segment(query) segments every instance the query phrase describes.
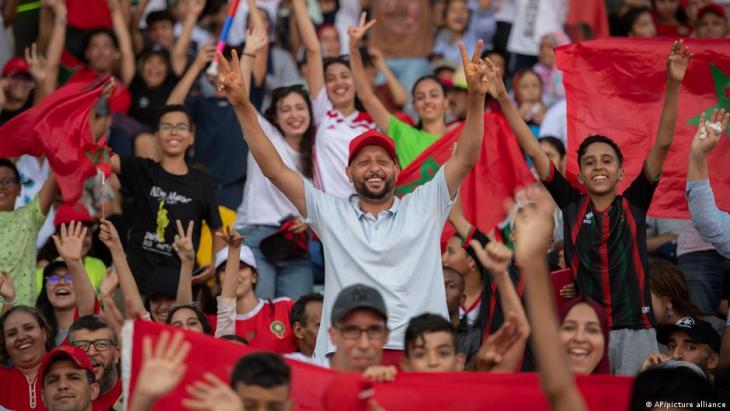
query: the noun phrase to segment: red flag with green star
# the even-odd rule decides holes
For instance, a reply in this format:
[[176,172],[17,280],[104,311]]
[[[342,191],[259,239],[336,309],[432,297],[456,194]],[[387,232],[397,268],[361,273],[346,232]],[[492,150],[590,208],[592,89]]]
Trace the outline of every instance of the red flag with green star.
[[[460,190],[465,217],[483,232],[488,232],[504,219],[503,201],[507,198],[511,198],[519,187],[534,183],[535,179],[528,168],[515,137],[503,115],[492,113],[484,113],[484,137],[478,162],[462,183]],[[397,182],[396,195],[403,195],[412,191],[417,187],[432,179],[441,166],[451,157],[451,149],[460,137],[463,123],[443,136],[420,154],[414,161],[401,171]],[[446,230],[448,236],[453,231]]]
[[[577,188],[577,149],[581,141],[591,134],[603,134],[617,142],[623,151],[625,176],[618,189],[621,193],[640,171],[655,139],[663,103],[666,80],[666,64],[673,39],[606,38],[567,46],[556,49],[557,65],[563,72],[567,99],[568,143],[567,175]],[[684,196],[690,144],[696,131],[700,112],[711,113],[713,108],[730,109],[730,40],[710,40],[686,39],[685,44],[694,55],[682,84],[674,140],[664,164],[660,183],[654,195],[649,214],[656,217],[677,218],[690,218]],[[718,205],[721,209],[730,210],[730,168],[725,164],[730,156],[730,139],[723,139],[709,157],[709,174]]]

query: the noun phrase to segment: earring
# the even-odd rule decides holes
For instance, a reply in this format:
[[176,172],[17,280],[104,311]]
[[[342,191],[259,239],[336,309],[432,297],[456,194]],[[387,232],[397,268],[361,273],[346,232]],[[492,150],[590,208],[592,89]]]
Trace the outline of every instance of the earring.
[[668,305],[665,311],[665,315],[668,317],[673,315],[674,313],[671,305]]

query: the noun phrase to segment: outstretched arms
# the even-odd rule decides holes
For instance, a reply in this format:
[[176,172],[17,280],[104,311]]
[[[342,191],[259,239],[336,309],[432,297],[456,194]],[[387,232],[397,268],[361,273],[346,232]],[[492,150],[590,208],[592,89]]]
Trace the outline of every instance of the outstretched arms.
[[292,3],[297,25],[306,51],[306,57],[308,66],[306,79],[309,90],[310,99],[314,100],[321,90],[324,85],[324,76],[321,47],[315,31],[314,26],[308,15],[307,10],[306,0],[293,0]]

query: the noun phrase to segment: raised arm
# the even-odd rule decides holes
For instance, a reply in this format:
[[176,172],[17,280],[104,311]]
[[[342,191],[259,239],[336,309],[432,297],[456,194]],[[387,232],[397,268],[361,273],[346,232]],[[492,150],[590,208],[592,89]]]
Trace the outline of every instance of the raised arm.
[[[257,87],[261,87],[264,83],[266,79],[269,48],[269,36],[265,29],[264,21],[256,5],[256,0],[247,0],[249,8],[251,26],[249,28],[263,30],[264,33],[265,43],[254,52],[255,57],[252,71],[253,75],[254,83]],[[246,44],[250,40],[246,37]]]
[[113,261],[118,278],[120,288],[125,300],[129,299],[134,312],[141,313],[147,313],[136,283],[129,266],[117,231],[113,224],[107,220],[101,220],[100,227],[99,238],[109,250]]
[[183,229],[182,221],[176,219],[177,233],[174,238],[173,247],[181,261],[181,269],[180,273],[176,299],[176,304],[189,304],[193,302],[192,283],[192,274],[195,262],[195,251],[193,245],[193,233],[194,223],[192,220],[188,223],[187,230]]
[[587,410],[586,406],[576,385],[559,334],[559,323],[555,306],[545,253],[552,235],[553,204],[550,195],[533,187],[528,190],[528,198],[534,201],[522,208],[522,212],[517,215],[516,229],[523,233],[518,235],[520,239],[516,244],[516,256],[523,266],[522,271],[526,282],[527,310],[535,343],[532,347],[535,353],[542,389],[548,400],[552,410],[562,411]]
[[186,52],[191,40],[192,33],[197,23],[197,21],[205,6],[205,0],[192,0],[188,13],[184,18],[181,33],[174,43],[171,55],[172,66],[174,73],[178,76],[182,74],[187,64],[188,60]]
[[42,187],[38,194],[40,208],[43,215],[47,215],[56,198],[58,194],[58,186],[56,182],[55,178],[52,172],[51,172]]
[[304,181],[301,175],[286,165],[277,151],[258,123],[257,112],[250,100],[241,73],[240,62],[237,54],[234,49],[230,64],[219,52],[218,57],[220,64],[219,71],[220,91],[226,96],[233,106],[242,129],[244,138],[252,155],[266,177],[295,205],[302,216],[306,218],[306,207]]
[[46,0],[45,4],[53,10],[53,24],[51,34],[46,52],[46,60],[45,89],[49,93],[55,90],[57,85],[60,60],[63,51],[65,38],[66,38],[67,12],[65,1],[61,0]]
[[473,56],[470,60],[463,43],[459,43],[468,89],[467,113],[464,127],[460,136],[454,153],[444,166],[444,172],[450,195],[453,197],[457,192],[460,184],[476,163],[479,157],[484,133],[484,104],[485,96],[491,85],[491,78],[488,77],[488,72],[496,70],[492,67],[488,67],[487,63],[479,58],[483,43],[480,39],[475,48]]
[[382,53],[379,49],[369,46],[368,51],[373,61],[374,66],[382,73],[385,79],[386,83],[385,83],[391,94],[394,104],[400,107],[402,107],[406,105],[408,101],[408,92],[385,62],[385,59]]
[[47,87],[47,83],[46,81],[48,73],[47,66],[47,61],[39,52],[37,43],[33,43],[30,47],[26,47],[25,52],[25,59],[29,66],[29,70],[32,78],[35,84],[34,97],[34,102],[37,103],[51,91]]
[[129,27],[133,45],[133,49],[135,53],[139,53],[143,50],[144,46],[144,39],[139,27],[142,18],[145,10],[150,0],[139,0],[136,7],[134,12],[131,17]]
[[308,14],[307,9],[306,0],[292,0],[293,9],[300,35],[306,51],[306,57],[308,66],[306,79],[309,90],[310,99],[314,100],[322,89],[324,85],[324,73],[321,50],[321,46],[318,39],[312,22]]
[[54,234],[52,237],[58,252],[65,262],[72,277],[76,299],[76,305],[80,316],[94,314],[94,310],[96,301],[95,290],[85,270],[83,260],[82,251],[84,238],[87,232],[87,228],[80,222],[72,222],[68,225],[62,223],[60,237]]
[[675,125],[678,109],[678,103],[681,84],[687,69],[691,56],[689,49],[683,45],[682,39],[674,42],[667,63],[667,82],[663,108],[655,141],[649,154],[646,161],[647,170],[650,177],[654,179],[658,178],[661,174],[663,163],[673,141]]
[[358,27],[349,27],[348,32],[350,41],[349,45],[350,55],[350,66],[357,95],[366,110],[376,125],[382,132],[387,133],[389,129],[391,115],[383,104],[374,93],[366,75],[360,52],[360,47],[367,30],[375,24],[375,20],[366,23],[365,17],[366,13],[362,12]]
[[130,84],[134,76],[135,70],[135,60],[130,33],[127,24],[126,13],[122,6],[128,3],[121,0],[108,0],[108,4],[111,15],[114,33],[118,40],[121,57],[120,73],[122,82],[126,85]]
[[452,207],[448,217],[449,221],[454,227],[458,235],[463,239],[467,238],[472,227],[472,226],[469,222],[465,217],[463,211],[461,196],[457,196],[453,206]]
[[549,175],[551,161],[542,150],[537,140],[532,133],[517,109],[513,104],[504,84],[501,71],[495,67],[493,63],[487,59],[487,62],[490,67],[488,74],[490,85],[489,92],[495,100],[499,103],[501,110],[505,116],[520,145],[523,150],[531,159],[540,178],[545,178]]
[[180,79],[175,87],[168,97],[167,104],[183,104],[193,84],[200,73],[212,59],[215,54],[215,46],[207,45],[199,49],[195,60],[191,66],[189,67],[184,76]]
[[[246,40],[240,64],[241,68],[241,72],[246,90],[251,91],[250,85],[252,73],[254,65],[258,65],[259,61],[262,59],[259,55],[259,51],[264,48],[268,48],[268,36],[263,28],[247,29]],[[266,62],[264,59],[264,73],[266,70]]]
[[238,284],[240,261],[239,257],[243,238],[236,230],[232,230],[231,227],[224,227],[224,231],[216,235],[227,244],[228,249],[227,252],[228,258],[224,270],[221,287],[221,294],[217,306],[217,321],[215,333],[216,338],[231,334],[235,334],[236,305],[237,299],[236,292]]

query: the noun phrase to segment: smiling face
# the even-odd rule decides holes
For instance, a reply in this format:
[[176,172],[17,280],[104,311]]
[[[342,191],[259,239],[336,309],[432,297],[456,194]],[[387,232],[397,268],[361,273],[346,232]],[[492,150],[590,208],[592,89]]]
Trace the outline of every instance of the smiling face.
[[202,324],[193,310],[189,308],[180,308],[175,311],[172,316],[170,320],[170,324],[174,327],[182,329],[199,333],[204,333],[203,325]]
[[575,374],[582,375],[587,375],[592,373],[603,357],[606,342],[603,334],[598,316],[591,306],[585,303],[578,303],[568,313],[562,323],[560,329],[560,335],[569,359],[571,369]]
[[648,38],[656,36],[656,28],[651,14],[648,10],[647,12],[641,13],[634,22],[628,35],[632,37],[637,37]]
[[34,315],[26,311],[18,310],[10,314],[6,319],[3,326],[4,349],[17,367],[30,368],[39,364],[46,352],[46,342],[48,337],[41,327]]
[[[94,344],[89,344],[88,348],[86,352],[94,369],[95,379],[99,384],[103,393],[107,392],[118,380],[117,367],[120,356],[119,345],[109,345],[108,350],[100,349]],[[96,330],[78,329],[69,334],[69,341],[72,345],[78,342],[95,342],[93,341],[114,342],[114,337],[113,332],[109,327]],[[99,346],[103,345],[100,342]]]
[[156,88],[163,84],[169,72],[169,67],[165,59],[161,56],[157,54],[151,54],[141,63],[141,75],[144,82],[149,88]]
[[21,189],[21,185],[15,173],[8,167],[0,166],[0,211],[10,211],[14,210],[16,198],[20,195]]
[[46,284],[46,294],[51,305],[56,310],[66,310],[73,309],[76,304],[76,299],[74,287],[70,274],[68,272],[68,268],[64,265],[59,265],[51,270],[50,275],[45,278]]
[[596,142],[589,145],[580,161],[579,178],[580,182],[585,185],[590,193],[596,195],[605,195],[615,191],[619,181],[623,179],[623,172],[617,154],[609,144],[601,142]]
[[353,159],[346,171],[348,176],[360,198],[368,202],[385,203],[389,201],[393,198],[395,189],[395,182],[398,176],[400,169],[384,148],[377,145],[369,145],[362,148]]
[[9,100],[20,101],[25,102],[30,97],[35,85],[32,77],[27,73],[14,73],[5,78],[7,82],[5,88],[6,98]]
[[728,32],[728,23],[727,19],[713,12],[705,12],[696,24],[696,33],[698,38],[723,38],[727,36]]
[[120,59],[120,54],[112,39],[108,33],[101,32],[96,34],[91,38],[85,51],[85,56],[91,68],[96,71],[102,73],[110,73],[113,69],[116,60]]
[[150,314],[152,318],[155,322],[164,323],[166,322],[170,310],[175,303],[175,298],[173,297],[162,295],[155,295],[149,298]]
[[325,85],[328,96],[334,108],[339,109],[345,109],[353,105],[355,100],[355,90],[351,72],[348,66],[338,63],[334,63],[328,65],[325,71]]
[[194,142],[194,134],[190,120],[184,112],[176,111],[164,114],[160,120],[160,124],[156,134],[158,143],[164,156],[175,157],[184,156],[186,151]]
[[[257,273],[245,263],[241,262],[239,266],[237,287],[236,290],[236,298],[243,298],[246,294],[254,289],[254,285],[257,281]],[[218,271],[221,284],[224,280],[225,276],[225,264],[223,264]]]
[[291,92],[283,98],[276,102],[276,123],[281,129],[284,136],[289,137],[295,136],[298,137],[302,136],[310,126],[311,120],[307,103],[301,95],[295,92]]
[[150,44],[157,44],[167,49],[171,49],[173,47],[174,37],[174,25],[168,20],[161,20],[155,22],[148,27],[147,30],[148,37]]
[[413,93],[413,106],[419,118],[424,122],[443,121],[444,116],[448,106],[448,102],[442,86],[433,79],[428,78],[420,81],[414,86]]
[[85,370],[79,367],[69,359],[59,359],[50,365],[44,377],[42,387],[42,398],[48,409],[52,411],[78,411],[91,409],[91,402],[99,395],[99,389],[97,383],[90,383]]
[[453,0],[449,2],[446,11],[446,26],[449,31],[460,34],[465,32],[469,23],[469,10],[465,1],[461,0]]
[[318,33],[318,37],[326,57],[335,57],[340,55],[341,45],[339,35],[335,27],[333,26],[327,26],[320,29]]

